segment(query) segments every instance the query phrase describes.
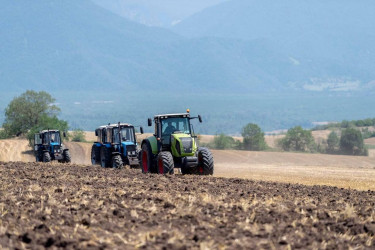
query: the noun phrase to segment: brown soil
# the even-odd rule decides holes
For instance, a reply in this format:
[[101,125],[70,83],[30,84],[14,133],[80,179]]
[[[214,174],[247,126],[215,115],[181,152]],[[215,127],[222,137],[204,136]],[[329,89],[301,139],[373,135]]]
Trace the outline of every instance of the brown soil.
[[216,249],[220,248],[237,249],[261,248],[268,249],[375,249],[375,191],[363,192],[324,186],[307,186],[224,178],[176,175],[172,176],[145,175],[136,170],[121,170],[103,169],[99,167],[57,164],[17,163],[0,163],[0,247],[14,249],[55,247],[81,249],[92,248],[127,249],[131,248],[162,249]]

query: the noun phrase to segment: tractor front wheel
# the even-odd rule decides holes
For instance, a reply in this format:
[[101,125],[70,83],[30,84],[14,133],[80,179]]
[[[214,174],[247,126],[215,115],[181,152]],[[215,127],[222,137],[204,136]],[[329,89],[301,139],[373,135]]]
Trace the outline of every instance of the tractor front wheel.
[[197,153],[198,159],[197,174],[200,175],[213,175],[214,169],[214,163],[212,154],[207,148],[201,147],[203,148],[199,148]]
[[46,163],[51,162],[51,157],[49,153],[50,152],[44,152],[43,155],[43,162],[45,162]]
[[71,156],[69,150],[64,150],[63,155],[63,162],[66,163],[70,163],[71,161]]
[[123,162],[121,156],[119,155],[114,155],[112,158],[112,168],[119,169],[123,166]]
[[173,158],[171,153],[167,151],[163,151],[165,152],[160,152],[157,159],[157,170],[158,174],[174,174],[174,165]]
[[145,142],[142,146],[141,154],[140,159],[140,165],[142,169],[142,173],[151,173],[152,171],[152,152],[150,146],[146,143]]

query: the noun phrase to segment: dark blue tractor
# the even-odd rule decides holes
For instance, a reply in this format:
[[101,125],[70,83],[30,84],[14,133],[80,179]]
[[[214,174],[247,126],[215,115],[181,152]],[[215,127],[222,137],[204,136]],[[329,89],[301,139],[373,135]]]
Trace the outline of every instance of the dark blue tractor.
[[[137,144],[135,130],[134,126],[130,124],[122,123],[116,124],[110,124],[106,126],[102,126],[95,130],[95,135],[98,137],[97,142],[94,142],[91,153],[91,160],[93,165],[100,165],[105,168],[111,167],[114,168],[120,168],[125,165],[129,165],[131,167],[139,167],[139,162],[138,158],[139,150]],[[139,127],[142,134],[143,134],[143,128]]]
[[[54,160],[63,163],[71,163],[71,158],[69,150],[62,144],[61,135],[60,131],[56,130],[43,130],[36,134],[34,138],[34,152],[37,162],[50,162]],[[64,131],[63,135],[66,136]]]

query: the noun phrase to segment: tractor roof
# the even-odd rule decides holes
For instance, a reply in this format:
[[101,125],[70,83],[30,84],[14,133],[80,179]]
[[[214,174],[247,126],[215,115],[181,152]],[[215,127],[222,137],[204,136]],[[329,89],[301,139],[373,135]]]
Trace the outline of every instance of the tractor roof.
[[190,113],[177,113],[175,114],[169,114],[157,115],[156,114],[154,118],[162,118],[177,117],[190,117]]
[[54,132],[59,132],[59,130],[43,130],[38,133],[41,133]]
[[[111,128],[119,127],[118,126],[118,124],[111,124],[107,125],[104,125],[99,127],[98,129]],[[133,127],[133,126],[132,124],[124,123],[120,123],[120,126],[123,127]]]

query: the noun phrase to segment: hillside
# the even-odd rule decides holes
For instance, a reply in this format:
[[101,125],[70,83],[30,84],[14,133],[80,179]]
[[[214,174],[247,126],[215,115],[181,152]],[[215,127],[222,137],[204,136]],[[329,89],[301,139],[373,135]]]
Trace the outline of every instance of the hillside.
[[[271,76],[274,69],[263,67],[269,60],[285,67],[291,67],[282,57],[275,55],[272,47],[265,47],[258,43],[247,43],[239,41],[230,41],[223,39],[185,39],[165,29],[152,28],[126,20],[94,4],[90,0],[63,2],[55,0],[48,2],[39,0],[33,1],[7,1],[0,11],[0,22],[8,24],[0,27],[0,41],[3,45],[3,58],[0,62],[2,73],[0,90],[15,91],[27,88],[38,89],[51,89],[57,91],[100,91],[104,89],[104,84],[110,86],[109,93],[127,93],[147,89],[158,92],[168,92],[197,89],[207,91],[215,87],[215,91],[227,91],[234,88],[238,94],[241,90],[262,89],[266,82],[273,88],[282,88],[280,81]],[[155,87],[161,85],[161,90]]]
[[[289,128],[298,124],[309,128],[315,121],[341,120],[349,118],[358,119],[374,116],[371,108],[375,103],[372,90],[364,85],[374,74],[371,62],[365,65],[366,59],[354,58],[352,67],[340,67],[341,63],[334,63],[311,60],[298,64],[288,52],[267,38],[251,40],[220,37],[201,37],[187,38],[165,29],[150,27],[125,19],[87,0],[62,2],[57,0],[45,1],[40,0],[32,1],[4,1],[0,10],[0,40],[1,46],[0,69],[0,124],[4,121],[3,111],[13,98],[28,89],[49,91],[56,99],[56,103],[62,110],[61,117],[69,122],[71,129],[79,128],[93,131],[98,125],[121,120],[144,126],[148,117],[161,113],[182,112],[188,108],[204,117],[204,126],[197,126],[197,132],[203,134],[229,133],[238,134],[242,127],[250,122],[257,123],[266,131]],[[320,84],[320,80],[332,77],[338,81],[334,84],[324,81],[331,89],[344,91],[333,91],[324,94],[310,91]],[[360,78],[354,77],[358,66],[361,74]],[[308,82],[315,78],[313,86]]]
[[198,13],[176,25],[173,30],[182,35],[189,37],[216,37],[247,40],[262,39],[274,45],[280,52],[289,56],[290,61],[294,63],[298,68],[303,69],[307,66],[311,68],[311,72],[306,72],[304,83],[297,83],[297,87],[318,91],[325,90],[358,90],[367,87],[369,83],[375,80],[373,69],[375,64],[371,57],[375,52],[375,38],[374,29],[375,18],[372,11],[375,7],[375,1],[366,0],[355,2],[347,0],[343,1],[335,0],[323,1],[303,0],[279,1],[267,0],[263,1],[257,0],[231,0],[210,8]]
[[119,15],[131,20],[147,25],[151,26],[170,27],[182,20],[195,13],[208,7],[224,1],[226,0],[181,0],[177,1],[173,0],[155,0],[151,1],[147,0],[91,0],[95,3]]

